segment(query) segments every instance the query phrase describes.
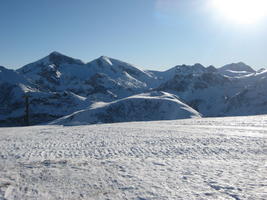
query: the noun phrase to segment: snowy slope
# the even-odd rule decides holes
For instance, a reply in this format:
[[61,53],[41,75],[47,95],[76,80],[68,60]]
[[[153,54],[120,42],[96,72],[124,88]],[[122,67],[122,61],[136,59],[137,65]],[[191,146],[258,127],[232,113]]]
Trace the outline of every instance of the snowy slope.
[[266,149],[267,135],[267,116],[254,116],[252,117],[208,118],[169,121],[143,122],[67,127],[59,126],[40,126],[20,128],[0,128],[0,199],[41,200],[64,199],[68,200],[75,199],[85,200],[92,199],[127,199],[131,200],[152,199],[160,200],[175,199],[203,199],[207,200],[222,199],[266,199],[267,153]]
[[51,123],[52,124],[74,125],[83,124],[110,123],[118,122],[141,121],[169,120],[198,117],[202,116],[196,111],[180,101],[176,96],[165,92],[152,92],[150,93],[146,93],[133,96],[109,103],[105,103],[88,109],[76,112],[70,115],[59,119]]

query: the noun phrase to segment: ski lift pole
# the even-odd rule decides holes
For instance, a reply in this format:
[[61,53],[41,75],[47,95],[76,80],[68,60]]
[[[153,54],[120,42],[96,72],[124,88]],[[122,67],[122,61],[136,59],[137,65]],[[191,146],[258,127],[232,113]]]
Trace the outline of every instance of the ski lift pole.
[[25,121],[25,126],[29,126],[30,125],[29,118],[29,96],[27,93],[24,95],[25,101],[25,116],[24,123]]

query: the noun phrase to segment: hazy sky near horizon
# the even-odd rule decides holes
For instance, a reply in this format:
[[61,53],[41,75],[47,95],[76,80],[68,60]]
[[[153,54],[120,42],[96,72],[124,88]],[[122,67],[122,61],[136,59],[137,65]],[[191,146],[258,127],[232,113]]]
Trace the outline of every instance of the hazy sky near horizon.
[[216,8],[210,5],[212,0],[24,0],[0,0],[0,65],[15,69],[45,56],[54,50],[86,62],[104,55],[122,60],[136,65],[144,69],[164,70],[179,64],[189,64],[200,63],[206,66],[211,65],[218,67],[229,63],[242,61],[257,69],[267,66],[267,18],[263,17],[254,23],[236,23],[222,16]]

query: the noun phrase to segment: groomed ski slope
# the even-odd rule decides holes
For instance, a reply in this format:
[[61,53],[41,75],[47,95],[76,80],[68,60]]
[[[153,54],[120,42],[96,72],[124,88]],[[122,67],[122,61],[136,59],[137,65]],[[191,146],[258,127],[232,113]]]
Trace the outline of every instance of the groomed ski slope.
[[20,128],[0,128],[0,199],[113,199],[134,199],[138,200],[153,199],[213,199],[263,199],[267,199],[267,167],[266,163],[267,157],[266,141],[267,137],[267,116],[254,116],[250,117],[216,118],[193,119],[169,121],[145,122],[138,122],[69,127],[59,126],[40,126]]

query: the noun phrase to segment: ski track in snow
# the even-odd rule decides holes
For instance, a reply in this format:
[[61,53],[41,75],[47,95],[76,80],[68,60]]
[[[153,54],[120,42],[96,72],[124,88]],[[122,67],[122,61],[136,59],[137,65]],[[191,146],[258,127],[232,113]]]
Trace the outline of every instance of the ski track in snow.
[[17,128],[0,128],[0,199],[134,199],[138,200],[153,199],[241,199],[267,199],[267,150],[266,146],[267,132],[267,116],[254,116],[250,117],[209,118],[167,121],[121,123],[84,126],[40,126]]

